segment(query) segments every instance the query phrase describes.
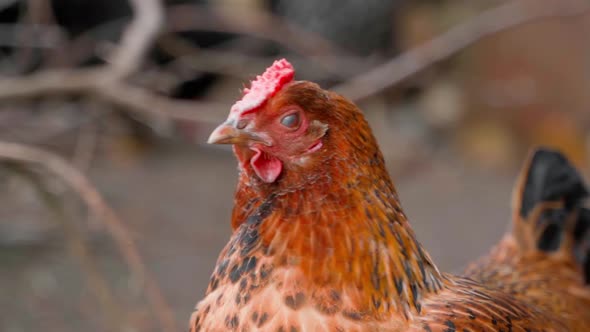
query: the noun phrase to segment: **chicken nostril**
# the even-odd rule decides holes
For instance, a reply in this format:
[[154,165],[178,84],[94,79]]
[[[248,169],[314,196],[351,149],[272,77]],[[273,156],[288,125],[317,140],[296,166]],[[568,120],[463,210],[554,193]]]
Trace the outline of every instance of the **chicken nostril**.
[[247,126],[248,122],[248,121],[244,119],[240,119],[242,120],[239,120],[236,126],[237,129],[241,130],[245,128]]

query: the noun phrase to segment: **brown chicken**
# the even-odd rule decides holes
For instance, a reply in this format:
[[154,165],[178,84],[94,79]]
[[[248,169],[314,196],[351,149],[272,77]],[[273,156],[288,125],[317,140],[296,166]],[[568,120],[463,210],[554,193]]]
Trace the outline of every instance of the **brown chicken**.
[[286,60],[279,60],[255,80],[231,110],[228,119],[211,134],[210,143],[233,145],[240,172],[232,219],[233,235],[219,258],[204,299],[199,302],[190,322],[191,331],[412,331],[435,332],[500,331],[539,332],[590,331],[590,255],[590,213],[580,206],[587,192],[579,175],[560,154],[546,150],[537,151],[526,166],[515,192],[513,229],[490,254],[470,267],[464,277],[441,273],[416,239],[404,213],[374,137],[360,110],[342,96],[322,89],[314,83],[293,80],[294,70]]

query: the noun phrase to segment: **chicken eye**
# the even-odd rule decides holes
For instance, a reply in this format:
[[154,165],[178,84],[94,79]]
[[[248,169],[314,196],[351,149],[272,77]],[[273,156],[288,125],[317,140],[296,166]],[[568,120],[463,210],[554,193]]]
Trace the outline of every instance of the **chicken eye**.
[[300,118],[298,113],[293,113],[283,117],[280,122],[284,126],[288,128],[292,129],[296,128],[299,124],[300,122]]

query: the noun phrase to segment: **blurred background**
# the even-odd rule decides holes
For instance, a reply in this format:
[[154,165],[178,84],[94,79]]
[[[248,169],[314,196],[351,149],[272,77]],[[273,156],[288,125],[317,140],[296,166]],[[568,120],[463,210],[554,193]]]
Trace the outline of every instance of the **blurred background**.
[[[508,227],[511,187],[530,147],[542,144],[562,149],[587,175],[590,150],[590,7],[587,1],[410,0],[249,0],[171,1],[143,0],[0,0],[0,330],[8,332],[35,331],[141,331],[184,330],[195,303],[202,297],[219,252],[230,236],[229,223],[237,172],[230,149],[204,144],[209,133],[226,115],[244,85],[277,58],[286,57],[297,68],[297,78],[315,81],[355,100],[364,111],[378,139],[408,215],[420,239],[443,271],[459,271],[468,261],[486,252]],[[84,201],[94,187],[117,215],[111,216],[104,206]],[[91,181],[79,193],[75,176],[82,174]]]

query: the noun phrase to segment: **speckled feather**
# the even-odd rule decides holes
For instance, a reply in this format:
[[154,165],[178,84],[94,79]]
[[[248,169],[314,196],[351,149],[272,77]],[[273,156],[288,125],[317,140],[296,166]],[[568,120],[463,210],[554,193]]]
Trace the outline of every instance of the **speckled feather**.
[[[530,254],[521,254],[520,243],[509,235],[488,257],[481,260],[468,270],[466,278],[441,273],[416,239],[403,211],[369,126],[356,106],[337,94],[326,91],[309,82],[292,82],[287,84],[263,105],[256,113],[271,114],[289,105],[300,107],[310,119],[309,134],[322,139],[323,147],[310,159],[284,160],[284,171],[275,183],[266,183],[257,178],[247,163],[240,163],[240,174],[231,223],[234,231],[229,242],[220,255],[204,299],[198,305],[190,320],[190,331],[420,331],[428,332],[511,331],[533,332],[586,331],[588,322],[564,311],[578,304],[577,315],[590,307],[582,295],[573,295],[565,304],[542,297],[554,289],[536,289],[537,285],[559,289],[563,286],[588,293],[577,261],[555,257],[550,259],[538,249],[530,250]],[[549,273],[541,269],[549,266],[556,268]],[[583,320],[577,326],[573,318]],[[240,160],[242,152],[234,150]]]

